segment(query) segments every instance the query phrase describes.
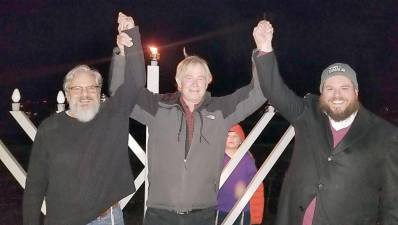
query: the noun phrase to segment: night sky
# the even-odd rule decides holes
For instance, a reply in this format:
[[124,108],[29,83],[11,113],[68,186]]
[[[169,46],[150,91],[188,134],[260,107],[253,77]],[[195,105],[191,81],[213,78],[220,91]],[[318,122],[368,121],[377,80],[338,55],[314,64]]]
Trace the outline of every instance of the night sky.
[[210,89],[214,95],[224,95],[249,82],[251,67],[250,57],[254,42],[251,34],[254,26],[264,16],[272,22],[275,30],[274,45],[279,62],[282,75],[287,84],[301,96],[309,92],[317,93],[321,71],[328,65],[335,62],[345,62],[351,65],[358,73],[360,97],[365,106],[390,121],[398,122],[398,111],[396,90],[398,85],[398,3],[394,0],[369,1],[365,0],[328,1],[314,0],[299,1],[295,0],[251,0],[231,1],[223,0],[201,1],[144,0],[134,1],[107,1],[103,0],[89,1],[44,1],[34,0],[0,3],[0,105],[0,135],[10,132],[9,126],[17,127],[8,112],[10,108],[12,90],[18,87],[21,91],[24,110],[39,111],[39,120],[55,110],[55,100],[57,91],[61,89],[63,75],[77,64],[88,64],[100,70],[107,80],[110,55],[115,44],[117,12],[121,11],[132,16],[141,31],[144,46],[155,45],[160,48],[160,92],[175,91],[174,78],[176,64],[183,58],[182,47],[186,46],[188,54],[197,54],[207,59],[215,80]]

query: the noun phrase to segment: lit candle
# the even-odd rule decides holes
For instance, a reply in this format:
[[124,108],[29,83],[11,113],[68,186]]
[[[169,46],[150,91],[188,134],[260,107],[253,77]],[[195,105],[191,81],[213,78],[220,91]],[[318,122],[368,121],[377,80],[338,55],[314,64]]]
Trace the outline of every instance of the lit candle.
[[157,62],[160,58],[160,53],[159,55],[158,50],[156,47],[150,46],[152,47],[149,47],[151,53],[150,55],[151,61],[151,65],[157,65]]
[[[160,56],[156,47],[151,46],[150,48],[149,46],[151,62],[147,67],[147,89],[150,91],[154,93],[159,93],[159,70],[158,61],[160,57]],[[149,186],[147,170],[146,169],[145,176],[146,176],[145,183],[145,191],[144,202],[147,202],[148,192],[148,188]],[[148,164],[147,156],[145,161],[146,161],[145,165],[149,165]],[[146,205],[145,203],[144,210],[145,211],[147,210]],[[147,131],[147,142],[148,140],[148,129]],[[148,153],[148,148],[147,151]]]
[[153,46],[150,46],[149,48],[150,52],[150,56],[151,60],[150,64],[147,67],[147,89],[154,93],[159,93],[159,71],[158,60],[160,59],[160,55],[157,48]]

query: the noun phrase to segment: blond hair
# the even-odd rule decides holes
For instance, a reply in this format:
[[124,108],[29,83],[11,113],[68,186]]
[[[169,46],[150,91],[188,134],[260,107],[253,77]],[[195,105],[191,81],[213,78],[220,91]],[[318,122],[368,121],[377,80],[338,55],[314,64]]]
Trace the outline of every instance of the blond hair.
[[182,77],[186,72],[190,66],[194,66],[197,65],[202,66],[206,74],[207,83],[210,83],[212,80],[212,75],[209,69],[207,62],[202,58],[198,56],[189,56],[184,59],[178,64],[175,79],[177,80],[181,80]]

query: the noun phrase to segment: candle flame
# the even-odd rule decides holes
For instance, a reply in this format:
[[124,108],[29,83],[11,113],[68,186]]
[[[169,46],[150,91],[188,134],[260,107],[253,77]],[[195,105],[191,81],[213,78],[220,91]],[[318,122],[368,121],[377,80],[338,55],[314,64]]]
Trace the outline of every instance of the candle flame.
[[149,48],[151,52],[151,54],[155,54],[154,55],[158,54],[158,49],[155,47],[149,47]]

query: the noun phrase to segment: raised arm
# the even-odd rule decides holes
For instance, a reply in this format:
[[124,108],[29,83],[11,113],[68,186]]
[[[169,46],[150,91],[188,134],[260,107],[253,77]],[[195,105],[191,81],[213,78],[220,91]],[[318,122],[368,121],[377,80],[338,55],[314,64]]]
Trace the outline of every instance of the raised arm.
[[136,100],[131,114],[132,118],[143,124],[149,124],[156,112],[159,99],[159,95],[152,93],[145,88],[145,70],[144,57],[142,51],[141,43],[139,40],[140,48],[139,54],[134,53],[135,49],[137,49],[135,38],[131,28],[134,27],[134,22],[132,18],[120,13],[118,20],[119,25],[118,30],[119,33],[117,42],[118,48],[115,49],[112,59],[110,70],[110,80],[109,91],[110,95],[115,95],[116,90],[118,90],[121,85],[125,83],[125,75],[132,74],[141,78],[144,76],[144,79],[139,80],[144,82],[140,84],[135,95]]
[[276,58],[273,51],[272,42],[274,30],[270,22],[263,20],[261,20],[253,31],[253,36],[258,50],[253,57],[259,78],[261,89],[264,95],[275,108],[292,124],[301,114],[304,110],[304,103],[303,98],[299,97],[290,89],[285,84],[280,75]]
[[[130,113],[137,100],[137,95],[140,90],[144,88],[146,79],[144,58],[143,54],[139,29],[134,23],[133,19],[124,15],[121,12],[118,19],[119,25],[118,29],[119,33],[117,37],[117,44],[120,52],[114,51],[114,57],[113,57],[110,70],[112,79],[117,78],[117,82],[111,82],[110,91],[113,96],[112,101],[116,103],[120,108],[126,109],[127,113]],[[125,66],[125,61],[129,61],[129,66]]]
[[263,94],[259,85],[259,81],[256,69],[253,66],[252,74],[252,78],[251,82],[247,85],[240,88],[233,93],[229,95],[217,98],[214,99],[214,107],[220,108],[224,115],[226,122],[226,127],[230,127],[235,124],[243,120],[250,115],[265,103],[266,99]]
[[258,55],[258,50],[254,50],[252,56],[253,65],[252,68],[252,78],[251,82],[247,85],[237,90],[232,94],[215,99],[215,104],[213,105],[217,108],[220,107],[224,113],[224,117],[226,121],[226,126],[229,127],[243,120],[264,104],[266,101],[266,96],[264,96],[259,83],[259,75],[257,69],[254,65],[254,58]]

